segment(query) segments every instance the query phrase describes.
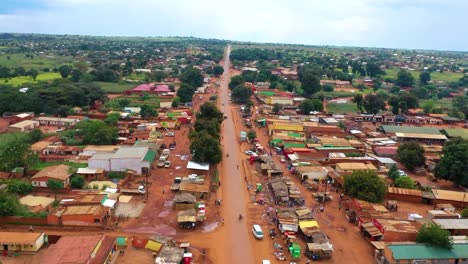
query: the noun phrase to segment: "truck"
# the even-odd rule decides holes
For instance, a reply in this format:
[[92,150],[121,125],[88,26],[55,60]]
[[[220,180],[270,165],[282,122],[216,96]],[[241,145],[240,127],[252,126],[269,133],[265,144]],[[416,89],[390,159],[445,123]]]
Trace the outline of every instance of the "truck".
[[133,194],[145,194],[146,190],[144,185],[131,185],[127,186],[120,188],[120,193]]
[[174,180],[173,184],[170,187],[171,190],[174,191],[178,191],[180,186],[180,184],[182,181],[182,177],[175,177]]

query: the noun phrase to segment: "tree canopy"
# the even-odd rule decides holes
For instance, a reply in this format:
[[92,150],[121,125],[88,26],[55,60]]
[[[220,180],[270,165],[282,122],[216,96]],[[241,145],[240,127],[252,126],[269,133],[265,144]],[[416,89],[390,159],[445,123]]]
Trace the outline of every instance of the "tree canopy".
[[380,94],[369,94],[365,96],[365,97],[362,104],[367,113],[376,114],[380,111],[386,109],[386,105],[384,100]]
[[423,243],[427,244],[431,246],[449,249],[453,248],[453,240],[450,235],[450,231],[442,229],[439,225],[431,223],[427,223],[422,226],[418,232],[416,239],[417,243]]
[[313,65],[306,65],[308,66],[304,66],[299,69],[298,76],[302,86],[302,90],[304,91],[304,96],[309,97],[318,92],[321,90],[320,79],[322,72],[320,67]]
[[213,68],[213,73],[215,76],[219,76],[223,74],[224,73],[224,69],[223,67],[219,65],[215,65]]
[[376,173],[372,171],[355,171],[349,176],[345,177],[344,185],[344,189],[346,193],[352,197],[374,203],[383,201],[386,193],[387,188],[385,183],[382,179],[378,177]]
[[140,115],[143,119],[148,119],[153,118],[158,116],[158,113],[152,106],[145,104],[141,106]]
[[245,81],[241,75],[236,75],[232,77],[231,77],[230,81],[228,85],[229,89],[232,90],[236,87],[245,83]]
[[388,102],[391,107],[392,107],[392,112],[395,114],[399,114],[400,112],[405,115],[409,108],[410,109],[415,108],[419,106],[418,98],[416,98],[413,94],[403,93],[402,93],[397,96],[393,96]]
[[443,156],[437,164],[435,168],[435,177],[452,181],[457,185],[461,186],[468,187],[468,140],[460,138],[455,138],[446,142],[443,149]]
[[415,181],[411,178],[407,176],[398,176],[395,181],[395,187],[410,189],[415,189],[416,187]]
[[195,88],[189,84],[185,83],[181,83],[180,87],[177,91],[177,95],[180,99],[180,102],[184,103],[189,102],[191,102],[194,94],[195,92]]
[[27,169],[31,167],[38,162],[38,157],[36,153],[32,152],[30,148],[30,144],[33,143],[29,134],[25,133],[12,133],[8,134],[0,135],[0,170],[5,171],[10,171],[17,167],[24,167]]
[[421,85],[426,85],[430,82],[431,78],[430,72],[428,71],[424,71],[420,73],[419,80]]
[[397,75],[397,80],[396,78],[395,84],[396,84],[401,87],[410,87],[414,85],[414,78],[410,72],[404,70],[400,70]]
[[55,197],[54,199],[56,200],[56,196],[59,191],[64,188],[64,186],[63,182],[53,179],[49,179],[47,182],[47,187],[53,192]]
[[85,184],[85,180],[83,176],[79,175],[77,175],[72,178],[70,182],[72,188],[81,189]]
[[253,94],[252,90],[244,85],[242,84],[237,86],[232,90],[231,95],[232,100],[234,103],[243,104],[250,100],[250,98]]
[[408,169],[412,171],[417,167],[425,164],[425,159],[424,154],[425,150],[422,146],[415,142],[408,142],[400,145],[397,150],[397,157],[404,166]]
[[363,94],[355,94],[353,100],[354,104],[355,102],[357,107],[362,113],[363,109],[363,103],[364,99],[362,95]]
[[311,111],[316,111],[320,112],[323,111],[323,103],[318,99],[306,99],[300,103],[298,107],[303,114],[309,115]]
[[397,166],[395,165],[396,164],[392,165],[387,174],[387,176],[391,179],[395,181],[396,179],[400,177],[399,171]]
[[193,87],[199,87],[203,85],[203,82],[204,78],[202,73],[199,69],[192,67],[186,67],[182,72],[181,76],[180,77],[181,82],[186,83]]
[[104,121],[98,120],[87,120],[78,123],[76,127],[78,131],[77,135],[82,137],[83,141],[83,144],[102,145],[106,145],[115,144],[118,136],[118,132],[117,128],[106,124]]

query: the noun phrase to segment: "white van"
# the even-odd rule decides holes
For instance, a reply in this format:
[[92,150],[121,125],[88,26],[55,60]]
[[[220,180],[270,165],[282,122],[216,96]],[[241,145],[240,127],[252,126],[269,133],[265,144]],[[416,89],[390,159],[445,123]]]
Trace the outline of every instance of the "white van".
[[252,232],[255,238],[259,239],[263,239],[263,232],[260,226],[260,225],[255,224],[253,225],[252,226]]
[[270,260],[262,260],[262,264],[271,264]]

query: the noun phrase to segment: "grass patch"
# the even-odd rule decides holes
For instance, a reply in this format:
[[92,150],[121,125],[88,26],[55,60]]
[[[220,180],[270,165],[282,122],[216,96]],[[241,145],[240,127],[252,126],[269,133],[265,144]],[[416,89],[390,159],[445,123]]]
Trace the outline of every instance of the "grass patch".
[[327,103],[327,110],[328,112],[339,113],[350,113],[357,112],[359,111],[355,103],[335,103],[331,102],[333,103]]
[[44,54],[40,55],[34,54],[33,58],[25,57],[26,53],[15,53],[11,54],[0,54],[0,65],[6,66],[11,68],[14,67],[18,67],[22,66],[27,70],[34,68],[38,70],[41,70],[46,67],[52,69],[60,66],[64,64],[71,64],[73,61],[73,57],[69,56],[64,56],[48,55]]
[[[446,82],[457,81],[464,76],[462,73],[446,72],[441,73],[439,72],[431,72],[431,80],[436,81],[442,81]],[[396,68],[390,68],[392,69],[386,69],[385,71],[386,73],[385,77],[389,77],[395,79],[397,78],[397,75],[400,69]],[[420,72],[416,71],[409,71],[413,76],[414,77],[416,82],[418,82],[419,78]]]
[[119,83],[101,82],[94,82],[97,84],[105,91],[108,93],[113,93],[118,94],[135,87],[139,84],[137,83]]
[[145,81],[146,75],[145,73],[132,73],[127,77],[126,78],[126,79],[135,80],[139,80],[143,82]]
[[451,99],[440,99],[436,100],[428,99],[422,99],[424,100],[419,100],[419,105],[422,106],[428,101],[432,101],[434,104],[434,109],[437,108],[447,109],[450,110],[453,108],[452,101]]
[[39,81],[46,81],[55,79],[62,78],[59,73],[52,72],[48,72],[46,73],[42,73],[37,76],[36,81],[34,81],[32,77],[28,76],[20,76],[12,78],[4,78],[0,79],[0,83],[3,84],[7,84],[18,87],[24,85],[22,84],[31,83],[36,83]]
[[83,163],[65,162],[39,162],[31,168],[34,170],[41,170],[47,167],[64,164],[76,169],[79,168],[84,168],[88,167],[88,165],[87,163]]
[[159,108],[160,106],[160,99],[157,95],[149,94],[146,100],[143,100],[143,96],[141,95],[126,95],[118,97],[118,100],[123,99],[128,99],[130,102],[130,106],[138,107],[146,104],[155,108]]

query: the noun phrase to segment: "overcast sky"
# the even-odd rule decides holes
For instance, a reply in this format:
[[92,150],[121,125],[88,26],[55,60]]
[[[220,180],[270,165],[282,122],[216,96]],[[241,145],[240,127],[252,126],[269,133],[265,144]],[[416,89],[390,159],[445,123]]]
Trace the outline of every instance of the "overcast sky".
[[186,36],[260,42],[271,42],[322,45],[353,46],[453,50],[468,51],[468,0],[233,0],[229,1],[221,0],[0,0],[0,32],[68,34],[119,36]]

